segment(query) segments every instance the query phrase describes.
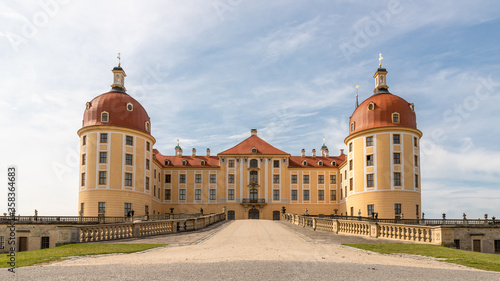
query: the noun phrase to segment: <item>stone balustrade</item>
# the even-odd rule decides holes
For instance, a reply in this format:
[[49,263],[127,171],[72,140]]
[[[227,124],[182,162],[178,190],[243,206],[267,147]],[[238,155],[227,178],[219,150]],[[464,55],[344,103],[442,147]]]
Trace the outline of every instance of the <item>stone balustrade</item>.
[[140,221],[127,223],[123,223],[100,225],[96,225],[78,226],[79,234],[79,242],[93,242],[142,237],[194,230],[204,228],[214,223],[222,221],[226,219],[226,213],[218,213],[195,218],[183,219],[148,221]]

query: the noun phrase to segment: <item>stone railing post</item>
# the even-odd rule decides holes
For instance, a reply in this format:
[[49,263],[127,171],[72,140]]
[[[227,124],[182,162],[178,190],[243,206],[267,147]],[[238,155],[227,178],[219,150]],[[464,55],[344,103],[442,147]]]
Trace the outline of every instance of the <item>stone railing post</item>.
[[380,227],[378,224],[379,223],[370,223],[370,237],[377,238],[379,237],[379,233]]
[[316,230],[316,225],[317,221],[316,218],[313,218],[313,223],[312,227],[315,232]]
[[333,219],[332,226],[332,231],[336,234],[338,234],[339,230],[339,222],[336,218],[334,221]]
[[141,224],[139,223],[132,223],[132,228],[133,230],[132,237],[137,237],[135,238],[141,237],[140,230],[140,228]]

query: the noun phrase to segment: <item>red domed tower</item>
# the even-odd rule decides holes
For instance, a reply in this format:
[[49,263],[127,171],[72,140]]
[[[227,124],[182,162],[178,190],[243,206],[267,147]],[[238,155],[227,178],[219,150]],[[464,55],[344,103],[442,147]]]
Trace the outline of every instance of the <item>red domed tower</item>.
[[402,98],[389,92],[386,82],[387,70],[380,65],[374,75],[375,81],[374,94],[358,105],[350,118],[349,134],[345,141],[347,148],[347,161],[341,172],[343,199],[345,203],[345,212],[349,215],[371,216],[372,213],[378,213],[378,218],[418,218],[421,211],[420,160],[420,139],[423,133],[417,129],[415,110],[414,104],[408,102]]
[[143,215],[151,205],[154,209],[156,203],[152,191],[155,184],[155,175],[152,154],[155,141],[151,134],[151,125],[149,116],[141,104],[127,93],[124,84],[125,73],[120,64],[113,69],[114,81],[109,92],[99,95],[85,105],[82,127],[78,132],[80,139],[80,156],[79,211],[80,215],[89,216],[121,216],[126,215],[129,211],[134,210],[136,215]]

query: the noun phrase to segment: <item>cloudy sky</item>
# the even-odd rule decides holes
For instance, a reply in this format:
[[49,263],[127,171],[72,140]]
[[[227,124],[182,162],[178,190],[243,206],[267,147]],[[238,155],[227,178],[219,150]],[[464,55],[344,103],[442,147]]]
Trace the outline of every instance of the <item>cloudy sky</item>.
[[6,167],[14,163],[19,169],[19,202],[21,215],[31,215],[36,207],[40,215],[77,215],[78,181],[78,130],[81,126],[85,103],[100,94],[108,91],[112,82],[111,69],[117,65],[117,52],[121,53],[128,93],[141,102],[150,115],[157,148],[164,154],[173,154],[177,137],[186,152],[194,147],[201,151],[221,152],[248,137],[251,128],[257,128],[261,137],[273,145],[294,155],[320,148],[324,136],[331,153],[337,155],[348,132],[348,119],[354,110],[355,86],[359,85],[360,102],[372,95],[379,51],[384,55],[383,66],[387,68],[390,91],[415,104],[419,129],[424,133],[422,140],[422,207],[427,217],[440,217],[443,212],[450,217],[460,217],[464,211],[471,218],[483,217],[484,213],[500,217],[500,116],[498,112],[500,101],[500,4],[496,1],[306,1],[214,0],[158,1],[93,1],[44,0],[40,1],[0,1],[0,137],[0,213],[6,212],[7,189]]

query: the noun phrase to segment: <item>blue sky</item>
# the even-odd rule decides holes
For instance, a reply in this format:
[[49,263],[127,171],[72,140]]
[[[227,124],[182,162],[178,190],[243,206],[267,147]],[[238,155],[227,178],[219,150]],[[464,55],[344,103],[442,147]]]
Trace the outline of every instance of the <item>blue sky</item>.
[[[221,152],[248,137],[251,128],[257,128],[261,137],[273,145],[294,155],[299,155],[302,148],[319,150],[324,136],[331,153],[337,155],[348,132],[348,119],[354,110],[355,85],[359,85],[360,102],[370,96],[374,88],[373,75],[378,65],[378,52],[383,54],[383,66],[387,68],[390,91],[415,104],[419,129],[425,134],[422,140],[422,207],[427,217],[440,217],[444,211],[450,217],[460,217],[464,211],[471,218],[483,217],[484,213],[500,216],[500,150],[499,146],[500,60],[499,43],[500,3],[493,1],[272,1],[231,0],[189,1],[93,1],[44,0],[38,1],[0,2],[0,168],[0,182],[7,183],[5,168],[12,163],[18,165],[20,214],[33,214],[35,208],[43,215],[76,215],[78,192],[78,137],[76,132],[81,126],[85,102],[110,89],[117,52],[121,52],[122,65],[128,75],[125,82],[129,94],[141,102],[150,115],[157,148],[164,154],[173,154],[177,137],[186,152],[195,147],[199,151]],[[5,191],[0,191],[0,213],[6,212],[7,185],[3,184]]]

